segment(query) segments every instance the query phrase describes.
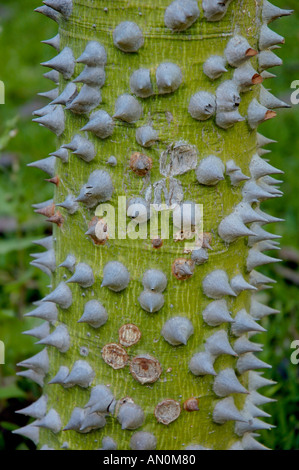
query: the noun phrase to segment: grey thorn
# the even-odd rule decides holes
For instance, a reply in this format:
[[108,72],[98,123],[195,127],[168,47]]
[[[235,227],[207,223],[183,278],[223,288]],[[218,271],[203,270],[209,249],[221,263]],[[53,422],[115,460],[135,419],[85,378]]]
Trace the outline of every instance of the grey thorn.
[[259,208],[257,208],[255,209],[257,213],[266,219],[266,224],[279,222],[283,222],[285,220],[283,219],[274,217],[260,210],[262,209]]
[[253,418],[244,423],[236,423],[235,428],[235,433],[239,436],[243,436],[245,433],[258,431],[261,430],[271,430],[274,426],[271,425],[260,420],[256,418]]
[[88,114],[99,105],[102,101],[101,90],[97,87],[92,87],[88,85],[84,84],[81,89],[79,93],[73,101],[67,104],[66,109],[71,111],[76,114]]
[[146,222],[150,217],[150,209],[148,204],[145,199],[144,199],[140,197],[134,197],[128,201],[127,204],[127,216],[133,219],[137,222],[142,223]]
[[47,6],[43,6],[36,8],[34,11],[42,14],[51,19],[57,23],[59,23],[61,18],[61,16],[58,12],[51,8]]
[[55,303],[61,307],[62,309],[66,309],[70,307],[72,304],[73,299],[72,298],[72,293],[69,287],[63,282],[61,282],[56,288],[56,289],[46,296],[42,301],[43,302],[51,302]]
[[269,369],[273,367],[259,359],[252,353],[246,353],[242,355],[238,358],[237,365],[237,369],[240,374],[244,374],[243,373],[251,370],[262,369]]
[[261,28],[259,38],[259,48],[261,51],[267,49],[271,49],[271,47],[281,44],[285,44],[285,38],[273,31],[264,23]]
[[260,409],[252,403],[250,395],[245,399],[244,409],[245,413],[247,413],[254,418],[267,418],[271,417],[271,415]]
[[64,353],[68,351],[70,347],[70,337],[67,326],[63,324],[61,324],[57,326],[55,330],[46,337],[37,342],[37,344],[40,344],[48,346],[52,346],[56,348],[62,353]]
[[241,309],[236,315],[234,319],[235,321],[232,326],[231,329],[232,333],[236,336],[240,336],[246,333],[251,332],[265,332],[266,330],[252,319],[252,317],[247,313],[245,309]]
[[195,21],[199,18],[200,14],[197,2],[193,0],[175,0],[165,9],[164,20],[165,26],[170,29],[174,32],[179,32],[184,31],[192,26]]
[[217,375],[215,371],[213,366],[215,359],[209,352],[205,351],[194,354],[189,363],[189,368],[192,373],[197,376],[209,375],[213,375],[215,376]]
[[118,97],[115,104],[115,113],[112,117],[128,123],[133,123],[139,120],[142,116],[143,112],[142,108],[140,104],[135,97],[128,94],[123,94]]
[[75,363],[70,373],[64,381],[64,385],[73,386],[77,385],[83,388],[89,387],[93,381],[95,377],[95,373],[91,367],[87,362],[82,360],[75,361]]
[[68,213],[72,215],[78,211],[79,206],[74,195],[70,194],[69,194],[63,202],[61,203],[56,204],[57,207],[62,207],[67,210]]
[[42,43],[49,45],[55,49],[59,52],[60,50],[60,34],[58,34],[52,38],[51,39],[42,41]]
[[260,71],[263,71],[267,69],[272,67],[281,66],[283,62],[278,56],[271,51],[270,50],[260,51],[258,58],[259,68]]
[[115,46],[119,49],[124,52],[136,52],[143,46],[144,42],[143,34],[141,30],[137,24],[128,20],[117,25],[113,32],[113,41]]
[[27,416],[29,416],[36,419],[40,419],[44,417],[46,415],[47,409],[47,400],[48,402],[47,396],[43,395],[39,398],[39,399],[27,407],[20,410],[16,411],[17,414],[21,414]]
[[250,314],[254,319],[259,320],[260,320],[266,316],[280,313],[280,311],[269,307],[259,302],[253,297],[252,297],[251,301]]
[[63,267],[67,269],[71,272],[73,273],[75,270],[76,263],[76,259],[73,255],[69,254],[66,258],[63,263],[60,264],[59,267]]
[[91,208],[99,204],[99,203],[107,201],[111,199],[113,192],[113,186],[111,178],[108,172],[101,170],[94,170],[90,175],[87,184],[82,187],[79,195],[76,200],[77,202],[81,202],[86,205],[87,208]]
[[49,236],[42,239],[36,240],[33,241],[33,244],[38,245],[48,250],[52,249],[53,247],[53,236]]
[[68,280],[65,282],[70,283],[75,283],[79,285],[84,288],[86,288],[91,287],[94,283],[95,281],[92,269],[90,266],[85,263],[78,263],[76,267],[75,272],[72,277]]
[[177,90],[181,84],[183,79],[181,70],[179,66],[173,63],[168,62],[164,62],[157,67],[156,74],[156,79],[158,91],[159,94],[168,94],[173,92]]
[[87,433],[93,430],[99,429],[104,427],[106,425],[106,421],[105,417],[99,414],[95,413],[87,412],[81,424],[79,431],[85,433]]
[[76,85],[73,83],[68,83],[61,93],[52,103],[53,104],[67,105],[68,104],[78,95],[78,91]]
[[258,148],[257,151],[257,153],[259,156],[263,156],[272,152],[271,150]]
[[60,147],[62,148],[60,148],[54,152],[51,153],[50,156],[53,156],[60,159],[63,163],[67,163],[69,161],[69,157],[67,149]]
[[76,406],[73,410],[69,420],[65,427],[64,426],[63,431],[73,430],[74,431],[80,432],[80,430],[81,426],[86,414],[86,412],[84,409],[77,407]]
[[73,9],[73,0],[43,0],[43,3],[49,7],[52,8],[60,13],[67,19],[69,18],[72,13]]
[[210,118],[215,114],[216,110],[216,99],[214,95],[208,92],[204,91],[199,91],[192,96],[189,103],[188,110],[189,114],[195,119],[200,121],[204,121]]
[[57,85],[59,84],[59,72],[58,72],[55,70],[50,70],[50,71],[43,74],[44,78],[45,78],[53,82]]
[[186,345],[191,335],[194,334],[194,329],[192,324],[190,320],[185,317],[177,316],[170,319],[164,324],[162,329],[161,334],[168,343],[174,346],[181,345],[181,344]]
[[52,408],[49,411],[44,417],[35,424],[36,427],[41,427],[49,430],[56,434],[61,431],[62,426],[60,417],[56,410]]
[[23,332],[22,334],[27,335],[34,337],[38,339],[42,339],[49,335],[50,331],[50,327],[48,322],[43,322],[42,324],[36,327],[29,330]]
[[141,68],[135,71],[134,71],[130,78],[130,86],[131,92],[141,98],[146,98],[153,95],[153,89],[151,81],[150,72],[150,70],[145,68]]
[[75,134],[72,139],[68,144],[63,144],[62,148],[73,151],[75,151],[79,145],[80,141],[82,138],[79,134]]
[[232,186],[236,186],[241,182],[249,179],[251,178],[247,176],[242,173],[241,169],[237,166],[233,160],[230,160],[226,162],[226,173],[230,178]]
[[72,51],[69,47],[65,47],[57,56],[50,60],[41,64],[43,66],[50,68],[52,68],[62,74],[64,79],[67,80],[71,78],[74,72],[75,68],[75,59]]
[[[58,97],[59,93],[59,89],[57,88],[55,88],[46,92],[38,93],[38,96],[48,99],[52,102],[53,105],[53,100],[54,100]],[[54,108],[49,108],[49,112],[51,112],[53,109]],[[47,114],[45,113],[41,114],[43,115]]]
[[247,394],[249,393],[243,385],[239,381],[233,369],[227,368],[220,371],[214,380],[213,386],[213,390],[216,395],[220,397],[226,397],[231,394],[239,393],[243,394]]
[[254,248],[251,248],[248,253],[247,262],[246,267],[247,265],[247,271],[249,272],[256,268],[257,267],[276,262],[280,262],[282,260],[265,255],[258,250]]
[[246,336],[245,335],[240,337],[235,341],[234,345],[234,349],[237,353],[239,355],[244,354],[250,352],[261,352],[263,348],[260,344],[254,343],[248,340]]
[[95,41],[91,41],[89,42],[88,42],[84,51],[81,56],[77,59],[77,63],[82,63],[88,66],[93,67],[103,67],[106,65],[107,61],[107,55],[104,46],[102,46],[99,42]]
[[241,441],[237,441],[233,443],[228,450],[231,451],[243,451],[244,449]]
[[34,310],[24,315],[26,317],[31,317],[43,319],[43,320],[51,322],[56,322],[58,318],[58,311],[56,305],[51,302],[41,302],[41,304]]
[[94,328],[98,328],[102,326],[107,322],[108,318],[108,314],[106,310],[102,304],[96,300],[89,300],[85,305],[84,312],[82,316],[78,321],[78,323],[87,323]]
[[215,333],[206,339],[205,346],[206,351],[216,358],[221,355],[223,354],[230,355],[236,357],[237,355],[236,353],[230,345],[227,333],[225,330],[220,330]]
[[203,10],[204,12],[204,16],[207,20],[208,21],[214,22],[215,21],[219,21],[223,18],[227,11],[228,7],[232,0],[203,0],[202,5]]
[[223,270],[214,270],[205,277],[202,284],[204,293],[207,297],[215,299],[219,299],[224,296],[228,295],[236,297],[235,293],[230,286],[228,277],[227,273]]
[[207,250],[203,248],[201,248],[192,251],[191,258],[195,263],[197,265],[201,265],[208,261],[209,257]]
[[40,265],[42,265],[47,268],[52,272],[54,272],[56,268],[56,260],[54,248],[49,250],[43,253],[37,253],[39,254],[30,255],[36,257],[36,262]]
[[[62,106],[59,105],[54,107],[52,111],[45,115],[35,119],[33,119],[33,122],[36,122],[44,127],[46,127],[58,137],[62,135],[65,129],[65,119],[64,112]],[[50,157],[48,158],[52,158],[54,157]]]
[[79,76],[73,80],[73,83],[83,83],[91,87],[99,87],[101,88],[105,84],[106,76],[104,68],[102,66],[98,67],[94,67],[85,66],[85,67]]
[[253,290],[253,291],[257,290],[257,288],[248,283],[241,274],[238,274],[231,279],[231,286],[234,291],[236,294],[240,294],[242,291],[249,290]]
[[229,421],[234,421],[247,423],[247,421],[237,408],[236,408],[233,397],[227,397],[218,401],[215,406],[213,412],[213,421],[218,424],[223,424]]
[[80,136],[78,137],[76,149],[73,152],[74,155],[78,156],[83,160],[87,162],[89,162],[95,158],[96,154],[96,150],[94,144],[87,139]]
[[143,310],[144,310],[150,313],[154,313],[158,311],[163,307],[164,303],[164,298],[163,294],[159,293],[152,292],[147,290],[144,290],[140,295],[138,299],[139,302]]
[[52,273],[47,267],[43,265],[38,263],[38,261],[33,261],[29,263],[31,264],[30,265],[35,267],[39,269],[44,273],[50,277],[51,279]]
[[275,74],[271,73],[266,70],[265,70],[260,73],[260,74],[264,80],[274,78],[278,77]]
[[263,217],[253,209],[249,203],[245,202],[242,202],[237,205],[235,209],[235,213],[239,214],[242,220],[245,224],[256,222],[266,223],[266,219]]
[[253,286],[254,285],[259,288],[261,286],[263,286],[270,283],[274,284],[278,281],[276,281],[254,270],[250,272],[250,282]]
[[211,55],[205,62],[203,66],[203,70],[206,76],[207,76],[212,80],[214,80],[221,77],[223,73],[227,72],[226,65],[226,60],[223,56]]
[[117,445],[115,441],[110,437],[107,436],[102,439],[102,448],[98,449],[101,450],[117,450]]
[[98,138],[104,139],[112,135],[114,130],[114,122],[111,116],[107,112],[103,110],[99,110],[91,114],[89,122],[80,130],[83,131],[90,131],[94,133]]
[[13,434],[21,435],[22,436],[29,439],[34,442],[35,445],[38,445],[39,441],[39,430],[33,423],[28,425],[12,431]]
[[167,278],[165,274],[161,271],[156,269],[149,269],[144,273],[142,283],[145,289],[147,289],[156,292],[161,292],[161,293],[166,289],[167,285]]
[[263,21],[269,23],[281,17],[290,15],[295,11],[293,10],[288,10],[282,9],[272,4],[267,0],[264,0],[263,4],[262,17]]
[[228,112],[233,112],[237,110],[241,102],[241,98],[239,92],[237,84],[232,80],[227,80],[220,84],[216,90],[216,99],[217,113]]
[[245,119],[244,117],[240,115],[239,111],[232,111],[230,112],[220,112],[216,114],[216,122],[217,126],[224,129],[228,129],[234,126],[235,124],[246,120]]
[[239,35],[237,35],[232,38],[229,41],[224,52],[224,54],[229,64],[233,67],[238,67],[254,56],[257,55],[257,51],[253,50],[247,40],[247,39]]
[[211,186],[215,185],[220,181],[224,179],[224,175],[225,167],[221,159],[213,155],[210,155],[202,160],[201,160],[195,172],[196,173],[197,181],[201,184]]
[[45,444],[39,449],[42,451],[52,451],[56,449],[50,447],[46,444]]
[[257,203],[265,200],[270,199],[273,197],[269,192],[264,189],[258,184],[253,180],[248,180],[244,185],[242,190],[243,198],[244,201],[250,203]]
[[[56,176],[55,175],[56,158],[54,157],[48,157],[41,160],[36,161],[29,164],[26,166],[37,168],[43,171],[48,174],[52,177]],[[51,203],[51,201],[46,201],[46,205]],[[40,207],[35,207],[35,204],[33,207],[37,209],[42,208]]]
[[41,387],[45,386],[44,385],[44,380],[45,374],[38,373],[31,369],[28,369],[28,370],[20,372],[17,372],[16,375],[33,381],[39,385]]
[[134,403],[124,403],[120,408],[118,412],[117,418],[123,430],[126,429],[132,430],[136,429],[141,426],[144,422],[145,417],[142,408],[138,405]]
[[33,112],[33,115],[36,116],[40,117],[44,116],[52,111],[54,107],[53,106],[52,104],[48,104],[48,105]]
[[43,349],[43,350],[30,358],[21,362],[16,365],[19,367],[25,367],[33,370],[39,374],[47,374],[49,370],[49,360],[48,353],[46,348]]
[[114,395],[108,387],[104,385],[97,385],[91,389],[90,398],[88,402],[84,408],[90,408],[90,413],[109,413],[109,407],[114,399]]
[[107,287],[111,290],[115,292],[119,292],[123,290],[128,286],[130,279],[130,275],[126,267],[121,263],[117,261],[109,261],[105,266],[103,272],[103,279],[101,287]]
[[117,165],[117,160],[115,156],[110,156],[107,161],[108,162],[106,162],[109,166],[114,167]]
[[146,125],[141,127],[136,130],[136,139],[137,143],[143,147],[147,148],[152,147],[159,138],[158,135],[157,131],[151,126],[150,125]]
[[272,250],[280,250],[279,242],[266,240],[260,242],[255,245],[255,249],[256,247],[260,252]]
[[282,108],[291,108],[291,106],[283,101],[277,98],[272,94],[264,87],[262,86],[260,90],[260,103],[264,106],[271,109]]
[[63,385],[64,387],[64,382],[68,375],[69,375],[69,371],[68,367],[64,366],[61,366],[58,371],[56,375],[54,376],[52,380],[48,382],[49,385],[56,384]]
[[262,395],[256,391],[251,391],[249,397],[252,403],[256,406],[262,406],[267,404],[276,402],[278,400],[272,399]]
[[233,79],[237,86],[240,92],[244,93],[251,90],[253,85],[259,84],[263,81],[263,77],[254,69],[250,63],[246,62],[246,63],[239,67],[235,69]]
[[227,322],[231,323],[234,321],[229,312],[227,305],[226,300],[222,299],[223,300],[217,300],[208,304],[204,310],[202,314],[204,321],[210,326],[218,326],[222,324]]
[[261,444],[253,438],[250,434],[251,433],[245,433],[245,434],[242,439],[242,446],[245,451],[260,451],[271,450],[265,446]]
[[248,388],[250,392],[255,391],[266,386],[268,386],[275,385],[277,382],[264,378],[260,373],[253,371],[249,371],[248,378]]
[[141,431],[134,433],[131,438],[130,443],[130,448],[133,450],[155,450],[157,445],[157,441],[156,437],[152,433]]

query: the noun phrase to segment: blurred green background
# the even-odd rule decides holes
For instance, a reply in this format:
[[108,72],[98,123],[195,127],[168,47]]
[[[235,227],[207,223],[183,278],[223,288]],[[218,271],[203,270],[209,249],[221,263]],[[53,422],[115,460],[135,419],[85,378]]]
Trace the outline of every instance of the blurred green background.
[[[33,449],[34,445],[29,441],[11,433],[13,429],[27,424],[28,418],[14,412],[28,405],[40,395],[39,387],[31,382],[16,377],[16,363],[36,353],[37,349],[32,338],[20,334],[37,323],[32,319],[24,319],[23,314],[31,310],[31,303],[45,296],[48,278],[30,265],[30,253],[36,251],[31,242],[50,232],[50,227],[45,225],[41,216],[34,214],[30,205],[51,198],[52,188],[44,183],[40,171],[26,167],[27,163],[42,158],[55,149],[55,141],[48,131],[31,122],[32,112],[46,104],[45,99],[37,97],[37,93],[51,89],[51,83],[42,76],[45,70],[38,64],[54,56],[52,49],[39,43],[55,35],[58,29],[54,23],[32,10],[41,4],[36,0],[2,0],[0,7],[0,47],[1,61],[0,78],[6,85],[6,104],[0,107],[0,339],[5,340],[6,350],[6,363],[0,367],[0,450]],[[268,210],[273,215],[286,219],[285,223],[271,229],[282,236],[282,252],[283,262],[278,266],[267,268],[262,271],[278,280],[274,287],[262,294],[262,300],[283,313],[263,320],[263,326],[269,331],[258,338],[266,346],[260,358],[272,364],[273,368],[266,375],[279,383],[265,391],[268,396],[277,398],[277,403],[267,405],[264,410],[272,414],[270,422],[277,427],[271,432],[262,433],[261,442],[273,449],[299,449],[299,366],[290,364],[291,342],[299,338],[299,239],[298,235],[299,217],[299,199],[298,192],[299,170],[299,105],[289,110],[279,112],[276,119],[264,124],[260,131],[268,137],[279,141],[272,146],[271,163],[285,171],[284,182],[282,186],[285,196],[263,205],[263,210]],[[292,91],[290,87],[293,80],[299,80],[299,9],[298,0],[275,0],[275,4],[283,8],[292,8],[296,13],[290,18],[284,18],[272,24],[272,28],[286,38],[286,45],[277,53],[284,61],[284,67],[270,70],[279,78],[265,82],[276,96],[289,102]]]

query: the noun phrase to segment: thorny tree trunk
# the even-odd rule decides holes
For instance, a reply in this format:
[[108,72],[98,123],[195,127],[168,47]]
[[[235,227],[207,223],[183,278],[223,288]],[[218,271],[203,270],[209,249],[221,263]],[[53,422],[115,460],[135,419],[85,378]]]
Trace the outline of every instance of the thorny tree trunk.
[[[38,357],[23,362],[29,376],[39,382],[44,381],[43,397],[25,413],[36,418],[32,425],[18,431],[36,440],[40,428],[40,447],[82,449],[197,449],[260,448],[250,432],[271,427],[258,418],[264,415],[255,407],[267,401],[255,391],[268,383],[256,370],[268,367],[252,354],[260,349],[248,339],[262,327],[254,321],[274,312],[252,298],[252,290],[259,290],[272,281],[254,269],[273,260],[262,252],[277,247],[262,225],[276,220],[261,211],[259,202],[280,195],[270,174],[279,172],[260,157],[266,152],[261,148],[270,141],[257,133],[258,124],[276,115],[271,109],[285,105],[265,91],[261,82],[270,76],[266,69],[281,62],[270,49],[284,40],[266,27],[268,22],[292,12],[276,9],[265,0],[203,1],[177,0],[168,8],[170,0],[117,0],[47,0],[41,11],[59,22],[60,45],[57,37],[51,42],[62,54],[46,65],[54,68],[49,77],[56,80],[59,72],[59,93],[67,92],[36,120],[59,135],[57,156],[34,165],[47,168],[56,186],[53,206],[47,203],[38,207],[54,224],[53,241],[55,260],[49,239],[41,243],[49,249],[47,255],[37,258],[35,264],[52,275],[53,291],[32,315],[53,321],[34,332],[47,347]],[[204,220],[203,249],[192,254],[184,253],[185,241],[157,240],[106,239],[95,215],[96,205],[103,200],[113,204],[118,215],[118,196],[140,197],[149,202],[191,202],[203,204]],[[76,83],[78,91],[85,84],[77,97],[71,84],[86,65],[85,74]],[[90,117],[93,107],[107,112]],[[78,323],[84,311],[93,318]],[[111,261],[122,263],[123,277],[118,269]],[[74,271],[73,283],[65,284]],[[142,279],[148,269],[160,270],[150,273]],[[142,76],[132,73],[145,68]],[[125,21],[134,22],[126,30]],[[127,324],[133,324],[129,337]],[[112,197],[109,175],[113,183]]]

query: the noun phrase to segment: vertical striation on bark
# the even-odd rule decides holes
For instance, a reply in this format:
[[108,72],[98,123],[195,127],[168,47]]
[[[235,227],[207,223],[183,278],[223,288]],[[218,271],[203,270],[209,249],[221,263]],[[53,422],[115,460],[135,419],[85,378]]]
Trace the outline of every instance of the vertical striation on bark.
[[[256,321],[274,312],[252,299],[252,293],[270,283],[254,269],[273,260],[262,253],[277,246],[262,226],[275,220],[259,209],[259,202],[280,195],[270,174],[279,173],[262,158],[268,140],[256,132],[258,125],[275,115],[272,108],[285,106],[265,90],[261,84],[267,68],[278,60],[270,48],[283,41],[273,35],[266,25],[273,18],[289,14],[259,0],[213,1],[182,1],[156,0],[151,2],[116,0],[47,0],[46,4],[59,23],[59,37],[50,41],[62,54],[45,65],[60,72],[59,97],[38,121],[58,134],[58,150],[50,159],[37,163],[48,171],[55,186],[54,201],[37,208],[53,222],[53,241],[41,242],[48,249],[46,259],[37,258],[36,265],[51,275],[53,290],[38,307],[37,315],[48,321],[39,334],[40,343],[48,346],[37,360],[22,363],[39,380],[44,379],[43,399],[37,407],[41,411],[27,414],[37,419],[29,429],[35,441],[40,427],[40,446],[75,449],[154,449],[161,450],[259,448],[250,432],[272,427],[256,418],[264,415],[256,407],[265,401],[255,391],[268,382],[253,370],[268,367],[253,355],[261,349],[249,340],[253,333],[264,330]],[[203,204],[204,247],[192,253],[184,253],[184,240],[158,240],[106,239],[105,225],[100,228],[95,210],[98,202],[106,201],[114,206],[117,218],[119,195],[138,203],[188,202]],[[134,40],[124,39],[126,29],[122,22],[133,22],[128,29]],[[83,185],[92,186],[93,196],[87,198],[82,189]]]

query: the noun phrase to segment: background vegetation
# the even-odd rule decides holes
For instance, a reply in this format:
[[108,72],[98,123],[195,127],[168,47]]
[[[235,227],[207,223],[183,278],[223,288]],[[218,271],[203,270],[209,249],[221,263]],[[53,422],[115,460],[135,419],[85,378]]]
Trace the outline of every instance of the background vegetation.
[[[40,299],[47,291],[48,278],[30,265],[30,253],[36,251],[31,243],[50,231],[40,216],[33,213],[31,204],[49,199],[52,191],[51,185],[44,182],[40,171],[25,167],[27,163],[44,157],[55,148],[55,141],[48,131],[31,122],[32,112],[46,104],[44,99],[36,96],[37,92],[47,91],[52,85],[42,77],[44,70],[37,64],[52,57],[54,52],[50,47],[39,44],[41,40],[50,38],[56,34],[55,24],[32,10],[40,5],[37,0],[2,0],[0,8],[0,37],[1,65],[0,78],[6,85],[6,104],[0,107],[0,339],[6,344],[6,364],[0,367],[0,450],[25,449],[35,448],[30,442],[10,433],[10,431],[27,423],[28,418],[13,413],[36,399],[40,393],[39,387],[26,380],[15,377],[16,363],[37,352],[34,340],[20,333],[36,325],[34,319],[24,319],[22,315],[32,309],[32,302]],[[273,449],[299,449],[299,366],[290,364],[291,342],[299,337],[299,239],[298,235],[299,217],[298,179],[299,171],[299,105],[287,111],[280,111],[277,119],[263,125],[262,131],[266,136],[278,140],[278,144],[272,145],[271,163],[285,171],[284,182],[282,186],[285,196],[262,206],[274,215],[286,219],[285,223],[273,228],[282,238],[283,249],[281,253],[283,260],[279,267],[264,269],[264,273],[275,278],[277,283],[272,290],[267,290],[261,297],[273,307],[281,309],[282,314],[263,320],[268,332],[258,339],[266,345],[260,359],[268,361],[274,367],[266,375],[279,383],[265,392],[276,399],[277,403],[268,405],[264,410],[272,414],[271,422],[278,428],[262,435],[262,442]],[[273,69],[278,79],[266,81],[266,86],[275,94],[286,101],[290,100],[292,80],[299,79],[298,43],[299,39],[299,9],[298,0],[275,0],[275,4],[283,8],[294,8],[295,15],[272,24],[274,30],[286,37],[286,45],[278,53],[284,60],[284,68]]]

